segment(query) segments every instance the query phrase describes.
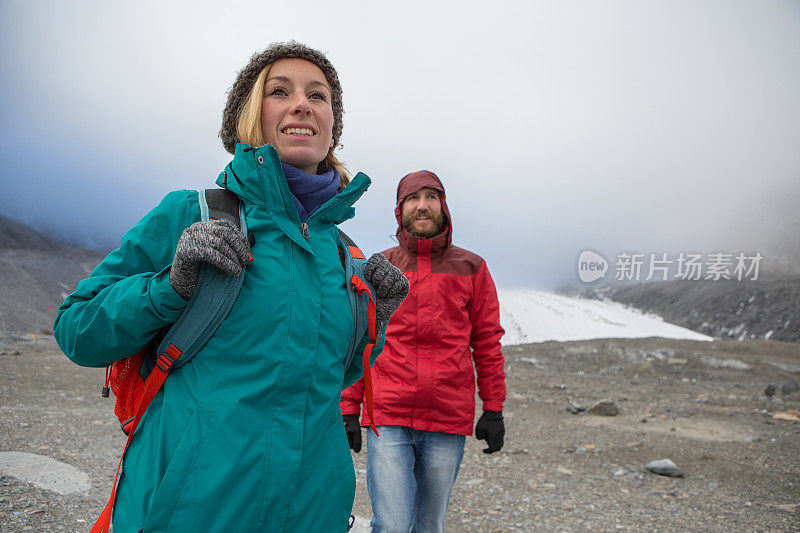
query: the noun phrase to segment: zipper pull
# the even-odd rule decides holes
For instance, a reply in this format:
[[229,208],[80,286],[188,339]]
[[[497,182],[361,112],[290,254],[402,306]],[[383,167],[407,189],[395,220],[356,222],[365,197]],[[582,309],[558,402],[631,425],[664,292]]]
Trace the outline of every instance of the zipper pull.
[[110,366],[109,364],[106,368],[105,373],[105,383],[103,388],[102,389],[101,393],[102,397],[107,398],[109,397],[110,393],[109,383],[110,381]]
[[308,229],[308,226],[306,222],[302,222],[300,227],[302,235],[307,240],[310,236]]

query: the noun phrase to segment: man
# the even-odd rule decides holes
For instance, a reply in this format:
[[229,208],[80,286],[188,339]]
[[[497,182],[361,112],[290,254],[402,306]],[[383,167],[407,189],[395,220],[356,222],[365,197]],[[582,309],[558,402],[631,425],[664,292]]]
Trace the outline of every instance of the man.
[[[487,440],[486,454],[501,450],[505,432],[502,411],[506,394],[504,360],[499,341],[504,332],[499,322],[499,305],[494,284],[483,260],[475,254],[451,244],[452,227],[442,182],[432,172],[420,171],[405,176],[398,185],[396,210],[398,245],[382,253],[410,279],[411,291],[389,322],[384,350],[373,368],[374,420],[380,436],[368,431],[367,484],[373,507],[372,531],[379,533],[401,531],[442,532],[451,491],[463,456],[465,437],[473,433],[475,372],[484,412],[475,426],[475,438]],[[342,392],[341,408],[351,448],[357,453],[361,447],[361,430],[358,422],[364,387],[363,380]],[[366,412],[360,424],[370,424]]]

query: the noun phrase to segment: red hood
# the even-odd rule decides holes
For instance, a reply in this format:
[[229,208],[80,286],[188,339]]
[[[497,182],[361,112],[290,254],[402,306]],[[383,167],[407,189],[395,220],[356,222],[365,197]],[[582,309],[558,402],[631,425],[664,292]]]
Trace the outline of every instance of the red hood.
[[401,224],[401,204],[407,196],[416,192],[422,188],[428,187],[439,191],[443,217],[443,228],[442,232],[431,238],[431,251],[443,250],[452,243],[452,232],[451,217],[447,206],[444,187],[439,179],[434,173],[423,170],[408,174],[402,178],[398,185],[395,212],[398,228],[396,234],[399,242],[410,250],[416,253],[419,241],[428,239],[412,236]]

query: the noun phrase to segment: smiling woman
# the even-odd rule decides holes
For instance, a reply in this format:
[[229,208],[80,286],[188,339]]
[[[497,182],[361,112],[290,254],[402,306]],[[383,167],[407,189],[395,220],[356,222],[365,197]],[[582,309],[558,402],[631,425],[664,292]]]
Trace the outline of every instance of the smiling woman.
[[[387,321],[409,290],[407,278],[377,253],[363,267],[363,281],[339,256],[356,255],[336,226],[354,215],[353,203],[367,190],[371,180],[360,172],[351,181],[334,153],[342,131],[342,92],[336,71],[323,54],[300,43],[276,43],[252,57],[229,91],[220,137],[233,158],[216,181],[239,206],[240,226],[201,216],[202,194],[185,190],[172,192],[123,237],[122,246],[110,254],[60,307],[54,330],[61,349],[77,364],[102,367],[141,350],[182,317],[188,301],[196,302],[206,286],[199,282],[200,264],[207,263],[228,275],[241,278],[241,288],[228,315],[188,364],[172,369],[129,440],[116,492],[103,516],[113,518],[115,533],[150,531],[346,531],[355,491],[355,478],[339,407],[340,391],[366,372],[380,351]],[[371,291],[378,311],[369,317],[373,333],[367,333],[367,317],[354,303],[367,297],[353,288]],[[108,523],[98,521],[95,531],[108,531]],[[381,325],[376,345],[374,318]]]
[[261,130],[264,141],[277,149],[282,161],[308,173],[317,173],[319,162],[334,148],[332,138],[333,111],[330,102],[330,89],[321,70],[315,65],[305,60],[292,58],[279,60],[272,65],[263,89],[264,97],[262,101]]
[[[326,168],[333,168],[339,173],[342,187],[349,183],[349,172],[334,154],[342,132],[342,90],[337,74],[329,62],[315,60],[317,52],[307,48],[305,56],[268,61],[273,57],[261,57],[268,53],[269,49],[263,54],[254,56],[249,66],[244,69],[231,91],[223,120],[223,127],[220,134],[227,150],[232,153],[236,142],[243,142],[255,147],[270,143],[277,149],[282,161],[290,164],[292,144],[303,147],[301,151],[313,144],[316,161],[308,160],[310,154],[298,161],[313,173],[318,173]],[[247,78],[255,73],[254,68],[263,64],[247,94],[242,94],[242,85],[247,83]],[[288,132],[288,128],[310,129],[313,142],[306,142],[298,137],[308,133],[298,131]]]

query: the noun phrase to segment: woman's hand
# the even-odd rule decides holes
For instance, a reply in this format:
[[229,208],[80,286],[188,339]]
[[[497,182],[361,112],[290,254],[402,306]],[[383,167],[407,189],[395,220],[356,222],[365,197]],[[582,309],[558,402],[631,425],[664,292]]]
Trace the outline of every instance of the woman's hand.
[[365,279],[375,288],[375,299],[377,319],[379,324],[378,329],[382,327],[396,310],[410,291],[410,284],[403,272],[393,265],[381,253],[375,253],[369,259],[364,268]]
[[239,277],[243,265],[249,264],[252,260],[249,243],[245,235],[233,223],[223,220],[209,220],[194,223],[183,231],[179,240],[169,275],[170,283],[175,290],[183,299],[188,301],[194,292],[198,283],[200,262],[207,262],[227,274]]

